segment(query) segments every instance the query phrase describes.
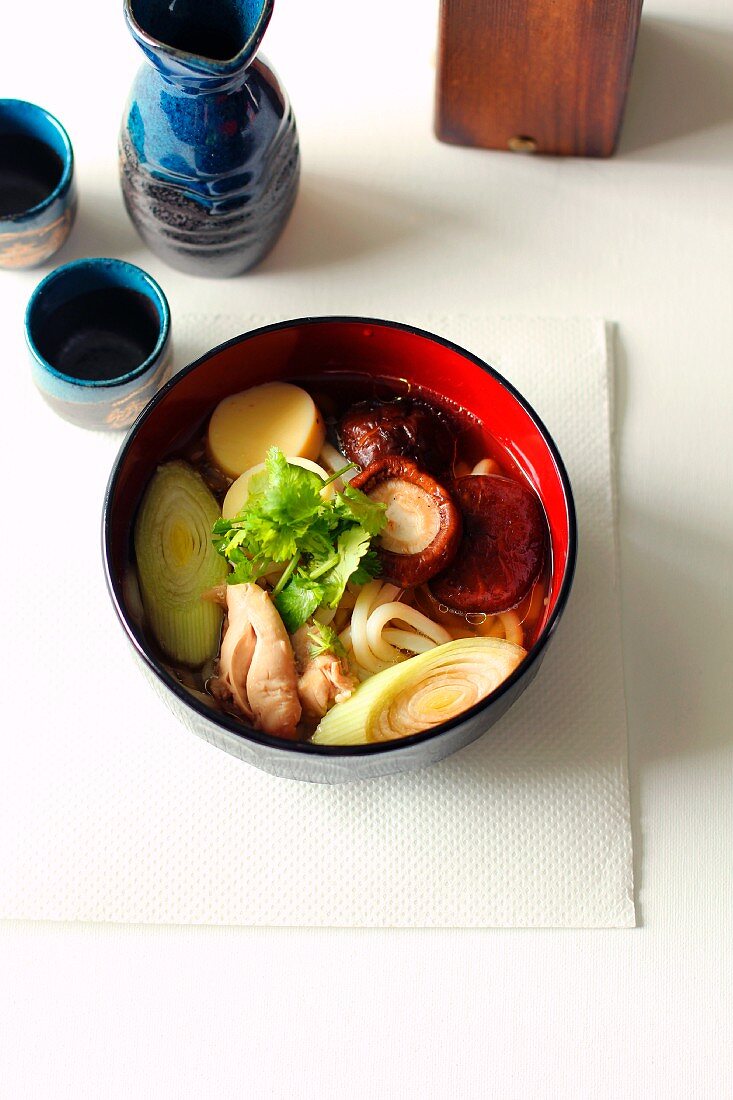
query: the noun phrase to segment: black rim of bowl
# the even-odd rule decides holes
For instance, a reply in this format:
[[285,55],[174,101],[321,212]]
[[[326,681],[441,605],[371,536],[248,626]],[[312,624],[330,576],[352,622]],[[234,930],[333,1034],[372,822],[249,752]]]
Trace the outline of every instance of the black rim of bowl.
[[[376,756],[398,752],[410,746],[430,742],[477,715],[510,691],[538,660],[553,634],[567,603],[572,585],[577,557],[577,521],[571,484],[564,464],[550,433],[529,403],[508,381],[486,362],[454,342],[409,324],[372,318],[339,315],[297,318],[259,327],[219,344],[173,376],[148,403],[132,426],[115,460],[105,493],[102,522],[102,546],[106,583],[116,613],[129,640],[137,653],[158,680],[191,710],[231,734],[260,746],[298,755],[337,758]],[[310,742],[292,742],[255,730],[225,713],[214,710],[201,703],[155,660],[141,643],[131,626],[111,574],[109,558],[110,508],[116,488],[119,470],[134,442],[137,431],[177,382],[226,348],[243,343],[264,333],[299,326],[330,323],[350,324],[394,328],[429,340],[456,352],[490,375],[511,394],[528,415],[541,436],[556,465],[563,489],[568,529],[568,550],[566,563],[555,606],[539,637],[517,669],[491,694],[458,715],[428,730],[395,740],[348,746],[317,745]]]

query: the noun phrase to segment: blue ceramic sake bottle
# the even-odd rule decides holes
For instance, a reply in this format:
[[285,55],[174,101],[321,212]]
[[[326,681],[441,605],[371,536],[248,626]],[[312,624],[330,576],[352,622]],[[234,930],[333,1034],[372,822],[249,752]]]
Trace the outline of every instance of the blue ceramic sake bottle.
[[120,134],[120,177],[127,211],[145,243],[170,265],[193,274],[223,277],[237,275],[255,266],[274,245],[286,223],[296,197],[300,162],[296,126],[290,103],[275,73],[257,52],[273,11],[273,0],[124,0],[125,21],[147,58],[133,83]]

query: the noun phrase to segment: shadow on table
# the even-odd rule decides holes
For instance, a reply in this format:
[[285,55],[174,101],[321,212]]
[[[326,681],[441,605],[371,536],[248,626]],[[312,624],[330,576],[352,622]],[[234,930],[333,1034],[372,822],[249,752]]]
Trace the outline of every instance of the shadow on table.
[[[733,546],[716,532],[713,516],[708,526],[679,515],[645,513],[621,501],[621,565],[627,625],[623,635],[626,691],[634,700],[634,724],[629,737],[632,822],[637,910],[641,921],[641,902],[644,808],[641,803],[640,777],[645,767],[658,759],[712,754],[733,742],[733,679],[728,668],[729,582]],[[619,435],[627,412],[629,372],[622,342],[615,340],[616,389],[615,430]],[[630,606],[638,610],[633,631],[628,627]]]
[[733,31],[673,21],[643,17],[641,24],[618,156],[662,162],[681,159],[683,138],[686,158],[691,151],[690,138],[705,136],[693,150],[697,159],[712,163],[733,163]]
[[347,178],[329,177],[308,172],[303,175],[297,201],[286,230],[270,256],[256,270],[264,274],[321,268],[383,251],[420,232],[437,218],[444,222],[455,215],[447,209],[428,208],[412,195],[385,190]]
[[[733,710],[733,679],[727,666],[727,650],[724,640],[730,631],[725,601],[733,547],[711,527],[685,522],[684,516],[643,513],[632,506],[621,505],[621,558],[625,608],[635,607],[641,612],[634,616],[634,630],[624,630],[625,689],[635,702],[635,722],[630,734],[630,776],[636,900],[639,923],[643,923],[641,898],[644,833],[644,809],[641,798],[640,778],[645,767],[658,759],[711,754],[733,742],[730,714]],[[615,351],[616,383],[615,431],[624,423],[628,386],[628,369],[622,344],[617,339]],[[719,639],[720,646],[711,646],[711,639]],[[728,80],[733,88],[733,73]]]
[[699,756],[714,752],[732,742],[733,682],[729,667],[729,617],[726,606],[733,547],[709,532],[662,515],[642,514],[627,506],[622,514],[622,555],[625,602],[635,604],[644,612],[635,617],[634,636],[625,636],[626,679],[636,698],[639,723],[636,739],[636,753],[642,766],[649,761],[682,755]]
[[125,210],[121,194],[118,190],[109,194],[102,191],[96,192],[88,187],[80,186],[79,203],[76,221],[67,243],[54,260],[54,266],[89,256],[115,257],[128,260],[137,254],[135,262],[139,262],[140,249],[144,247]]
[[[416,234],[427,232],[436,221],[443,225],[457,217],[449,207],[437,209],[406,193],[385,190],[349,179],[304,173],[295,207],[283,234],[270,255],[245,277],[319,269],[383,251]],[[80,187],[80,201],[76,223],[67,243],[54,261],[54,265],[90,255],[140,259],[140,251],[145,248],[125,211],[121,193],[108,194]]]

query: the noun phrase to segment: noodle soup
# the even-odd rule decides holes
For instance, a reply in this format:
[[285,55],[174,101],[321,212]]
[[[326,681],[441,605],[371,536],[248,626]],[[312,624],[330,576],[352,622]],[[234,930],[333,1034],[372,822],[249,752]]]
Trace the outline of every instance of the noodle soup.
[[402,772],[435,763],[485,734],[532,682],[567,602],[575,565],[576,529],[571,489],[558,450],[537,415],[507,381],[470,353],[436,336],[397,323],[353,318],[310,318],[268,326],[230,340],[178,373],[147,406],[121,447],[104,501],[103,554],[111,601],[143,672],[181,722],[213,745],[276,776],[319,782],[347,782]]
[[[285,740],[343,745],[394,739],[432,728],[489,695],[524,660],[543,627],[550,595],[553,556],[542,504],[511,455],[474,414],[425,388],[383,377],[340,371],[251,387],[222,400],[204,421],[191,425],[188,440],[167,455],[161,467],[170,482],[155,499],[152,550],[138,514],[135,557],[128,577],[148,644],[182,686],[209,707]],[[192,561],[200,572],[192,579],[172,634],[170,607],[158,613],[159,596]],[[174,512],[198,479],[207,515],[203,520]],[[189,647],[192,631],[203,634],[199,651]],[[298,495],[313,497],[310,520]],[[300,540],[287,540],[300,522]]]

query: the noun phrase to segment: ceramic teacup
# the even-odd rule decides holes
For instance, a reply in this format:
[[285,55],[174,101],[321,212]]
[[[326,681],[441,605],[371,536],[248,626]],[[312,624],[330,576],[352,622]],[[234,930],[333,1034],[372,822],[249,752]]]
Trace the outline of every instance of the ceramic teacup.
[[171,360],[170,313],[166,297],[154,279],[139,267],[117,259],[95,258],[79,260],[58,268],[41,281],[30,298],[25,317],[25,335],[30,354],[33,380],[46,401],[58,414],[73,423],[88,428],[126,429],[167,378]]
[[0,267],[11,268],[31,267],[44,262],[60,249],[70,233],[76,213],[76,195],[73,150],[67,133],[59,121],[43,108],[21,100],[0,99]]

